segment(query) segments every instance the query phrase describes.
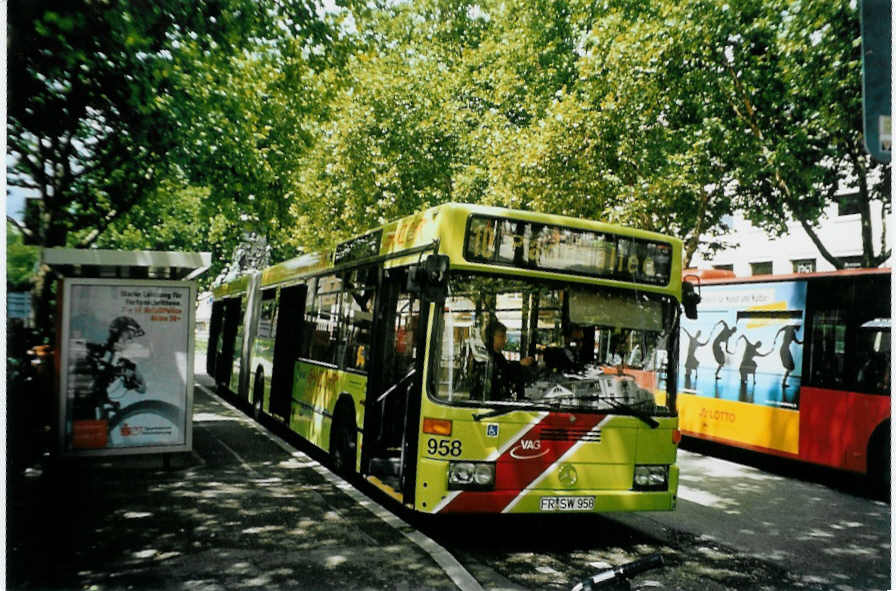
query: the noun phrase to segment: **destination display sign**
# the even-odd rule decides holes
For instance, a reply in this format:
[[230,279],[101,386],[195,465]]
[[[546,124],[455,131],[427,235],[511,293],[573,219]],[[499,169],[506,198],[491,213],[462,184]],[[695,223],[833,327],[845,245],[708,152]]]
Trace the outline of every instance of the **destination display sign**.
[[473,215],[469,221],[464,253],[465,258],[470,261],[548,271],[579,274],[603,278],[656,285],[667,285],[670,279],[672,246],[668,243],[606,233],[530,222]]
[[334,252],[333,259],[334,265],[338,265],[379,255],[382,236],[382,230],[377,230],[341,243],[336,248]]

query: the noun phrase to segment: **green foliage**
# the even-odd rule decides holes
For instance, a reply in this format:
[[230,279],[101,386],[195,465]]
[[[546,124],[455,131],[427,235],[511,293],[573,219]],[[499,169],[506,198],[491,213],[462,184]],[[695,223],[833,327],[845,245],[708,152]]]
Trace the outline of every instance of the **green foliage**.
[[[276,49],[270,33],[280,37],[294,33],[305,21],[316,20],[314,5],[301,2],[226,0],[191,3],[169,0],[147,2],[78,0],[62,3],[45,0],[24,2],[16,0],[9,9],[9,124],[10,184],[37,190],[44,206],[43,222],[30,229],[38,242],[51,246],[66,244],[69,233],[91,228],[94,232],[80,233],[82,246],[88,244],[113,221],[125,214],[168,177],[181,177],[193,162],[185,161],[184,145],[195,138],[189,132],[203,114],[189,91],[196,87],[196,73],[206,77],[216,64],[250,60],[258,47]],[[240,94],[221,93],[231,102],[242,101]],[[238,71],[225,82],[232,83]]]
[[135,208],[129,215],[114,222],[95,241],[96,247],[141,250],[206,250],[209,243],[210,237],[203,224],[197,222],[201,217],[202,206],[209,193],[208,189],[204,189],[187,186],[179,187],[164,181],[157,189],[147,196],[139,208]]
[[408,64],[390,54],[359,56],[351,69],[352,84],[335,98],[332,107],[334,116],[322,130],[320,139],[303,164],[300,195],[292,210],[306,230],[301,243],[315,246],[365,230],[370,226],[450,199],[452,174],[458,154],[459,131],[452,117],[449,94],[442,83],[440,66],[427,61]]
[[199,43],[188,42],[181,48],[187,58],[176,69],[178,86],[186,102],[172,101],[167,107],[178,113],[183,140],[175,149],[174,158],[182,164],[182,174],[189,184],[208,189],[197,210],[216,262],[227,259],[244,232],[254,232],[267,237],[278,260],[295,255],[293,231],[297,223],[291,208],[299,196],[298,176],[302,160],[313,141],[312,128],[328,116],[330,96],[338,90],[336,74],[346,54],[345,41],[338,38],[339,15],[319,17],[312,4],[274,2],[266,10],[275,12],[269,30],[256,30],[251,51],[210,56]]
[[[756,0],[730,5],[721,1],[705,0],[676,5],[668,13],[676,27],[675,52],[684,66],[665,70],[672,75],[665,86],[687,104],[682,92],[700,92],[704,108],[689,107],[690,111],[709,124],[710,142],[707,147],[719,164],[719,177],[730,190],[732,205],[744,213],[753,223],[775,235],[787,231],[787,221],[798,220],[825,258],[839,268],[842,262],[828,252],[813,228],[837,192],[848,186],[858,187],[862,204],[864,257],[866,265],[875,266],[890,256],[886,245],[871,245],[870,201],[890,201],[889,184],[867,185],[868,178],[889,179],[889,167],[874,163],[862,148],[860,54],[857,8],[848,2],[815,3],[789,2],[781,4]],[[696,85],[677,83],[697,72],[705,72],[705,78]]]
[[874,163],[862,149],[857,9],[848,0],[823,3],[704,0],[609,0],[599,3],[582,0],[445,0],[350,2],[322,10],[304,1],[220,0],[196,4],[75,1],[63,6],[42,0],[36,4],[16,1],[10,11],[10,147],[12,184],[37,185],[46,206],[44,237],[48,245],[74,241],[112,247],[211,250],[217,262],[227,258],[244,231],[266,235],[276,260],[321,247],[385,221],[445,201],[478,202],[600,219],[676,234],[685,240],[688,259],[697,249],[712,250],[727,230],[722,220],[736,209],[770,233],[782,232],[796,218],[835,265],[813,228],[842,185],[859,185],[866,264],[877,264],[890,254],[884,245],[871,244],[870,201],[890,199],[889,168]]
[[40,249],[37,247],[24,245],[22,233],[15,226],[7,221],[6,263],[7,267],[7,291],[28,291],[32,288],[40,260]]

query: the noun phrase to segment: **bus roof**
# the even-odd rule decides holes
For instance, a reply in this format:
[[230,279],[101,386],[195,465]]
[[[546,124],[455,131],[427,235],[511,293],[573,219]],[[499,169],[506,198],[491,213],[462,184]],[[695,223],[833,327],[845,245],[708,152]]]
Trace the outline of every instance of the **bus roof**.
[[[323,271],[327,269],[368,259],[383,258],[387,267],[398,266],[417,262],[425,251],[432,250],[438,245],[438,252],[449,256],[452,267],[501,273],[500,266],[469,260],[464,250],[471,218],[476,215],[483,219],[510,220],[546,227],[626,238],[634,242],[668,245],[673,256],[667,285],[645,285],[648,289],[657,290],[676,289],[680,280],[680,257],[681,241],[671,236],[598,221],[559,215],[473,204],[446,203],[393,221],[339,243],[333,251],[302,255],[269,267],[262,272],[261,284],[266,286],[288,283],[294,278]],[[611,279],[604,277],[586,277],[572,273],[553,273],[548,270],[505,266],[504,273],[551,275],[577,281],[606,282]],[[216,298],[237,294],[241,289],[227,288],[227,284],[215,289]]]
[[869,275],[888,275],[893,271],[889,268],[881,268],[856,268],[832,271],[827,271],[807,273],[798,273],[771,275],[735,276],[732,272],[723,270],[721,275],[710,274],[708,276],[700,272],[705,270],[686,269],[683,273],[683,280],[693,276],[700,279],[700,285],[713,285],[785,281],[822,279],[827,278],[842,278]]

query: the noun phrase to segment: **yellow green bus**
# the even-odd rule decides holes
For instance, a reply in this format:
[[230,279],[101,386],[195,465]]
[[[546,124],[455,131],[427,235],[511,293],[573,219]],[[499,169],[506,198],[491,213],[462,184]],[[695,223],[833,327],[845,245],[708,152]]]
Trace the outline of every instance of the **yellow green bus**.
[[207,368],[219,388],[243,399],[327,453],[338,471],[363,477],[412,510],[427,513],[485,512],[499,513],[655,511],[675,509],[678,480],[676,391],[679,324],[682,308],[694,309],[696,295],[686,289],[682,298],[681,241],[668,236],[582,219],[474,205],[444,204],[388,224],[338,245],[333,252],[302,256],[241,277],[214,290]]

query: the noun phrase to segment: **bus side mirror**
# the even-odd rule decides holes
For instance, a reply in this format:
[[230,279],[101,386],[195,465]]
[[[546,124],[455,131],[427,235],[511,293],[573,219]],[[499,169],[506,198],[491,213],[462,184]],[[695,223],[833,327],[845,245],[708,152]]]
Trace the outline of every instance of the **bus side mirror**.
[[430,301],[443,301],[447,296],[447,273],[449,265],[449,256],[432,254],[428,256],[422,264],[411,266],[409,270],[407,281],[407,292],[420,295],[423,299]]
[[690,319],[698,319],[697,306],[701,300],[701,295],[695,288],[694,284],[688,281],[682,281],[682,305],[684,309],[686,317]]

